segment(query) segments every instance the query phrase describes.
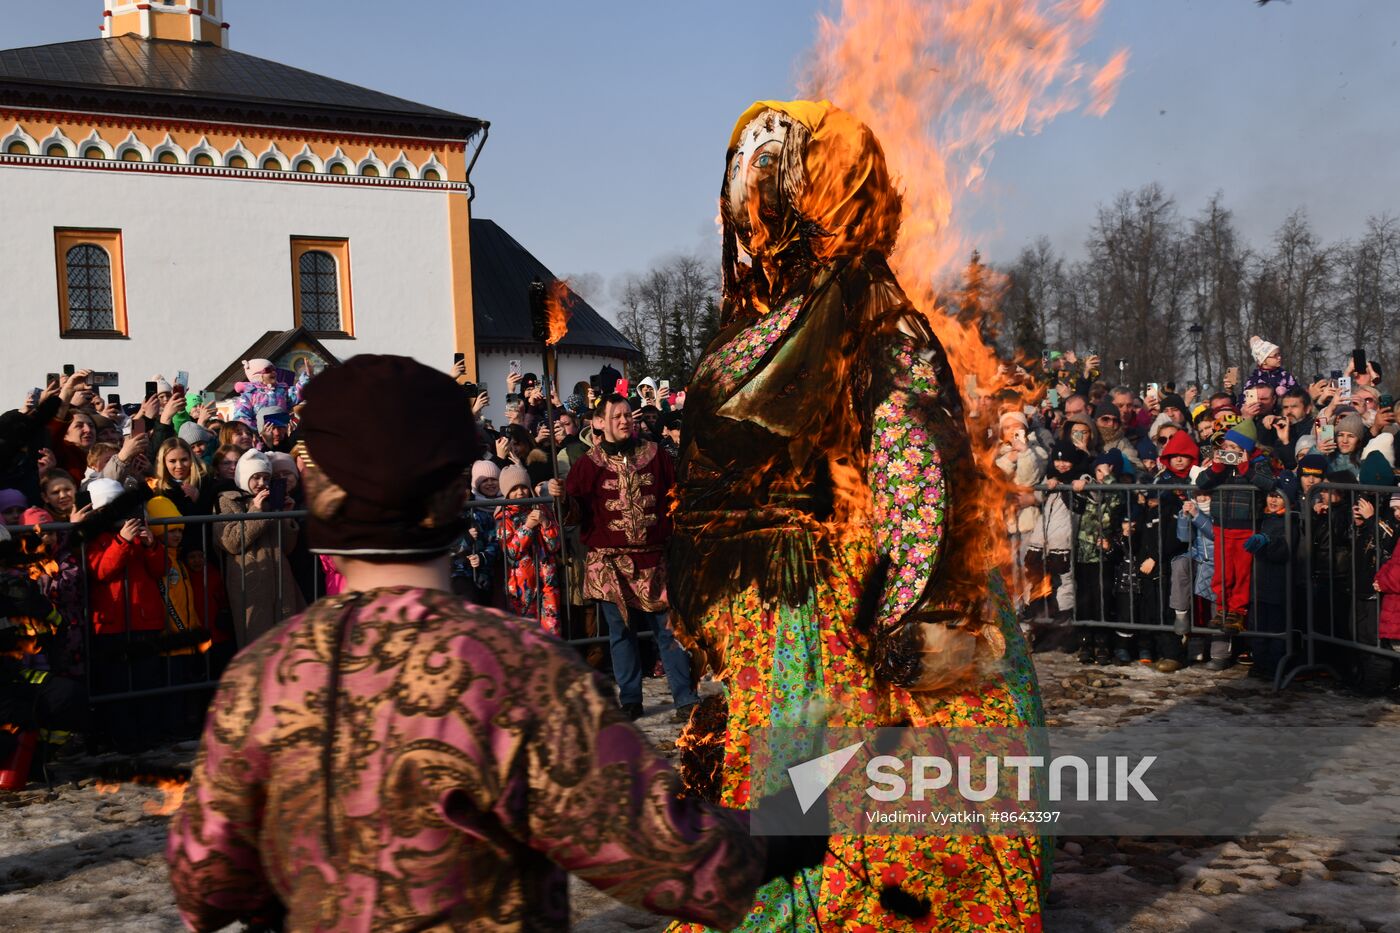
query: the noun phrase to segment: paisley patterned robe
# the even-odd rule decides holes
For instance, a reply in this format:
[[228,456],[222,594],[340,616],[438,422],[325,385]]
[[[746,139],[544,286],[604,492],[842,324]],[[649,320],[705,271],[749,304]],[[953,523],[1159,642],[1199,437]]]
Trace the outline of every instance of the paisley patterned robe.
[[[620,711],[595,675],[533,624],[432,591],[396,587],[324,600],[265,636],[236,658],[220,682],[183,808],[172,821],[167,856],[181,916],[196,930],[213,930],[241,917],[270,914],[285,904],[288,929],[303,931],[429,930],[554,931],[568,928],[567,871],[633,906],[724,927],[739,921],[750,902],[763,864],[765,844],[749,835],[744,816],[678,797],[678,778]],[[330,704],[332,676],[340,678],[334,713]]]

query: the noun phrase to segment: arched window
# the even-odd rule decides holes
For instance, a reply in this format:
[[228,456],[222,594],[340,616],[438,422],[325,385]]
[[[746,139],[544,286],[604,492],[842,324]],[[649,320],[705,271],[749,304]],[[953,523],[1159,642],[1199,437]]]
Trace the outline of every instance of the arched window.
[[296,171],[300,173],[313,173],[316,171],[314,163],[308,159],[303,159],[298,162],[296,166]]
[[380,173],[376,165],[371,164],[365,166],[361,172],[362,176],[369,177],[379,177]]
[[240,155],[236,155],[229,158],[228,163],[229,167],[240,169],[246,169],[248,164],[246,159]]
[[409,171],[406,167],[400,166],[395,168],[393,174],[393,178],[406,179],[411,177]]
[[432,181],[440,181],[440,173],[435,169],[428,169],[423,172],[423,180]]
[[194,159],[194,164],[200,166],[214,166],[214,161],[212,156],[207,153],[198,153]]
[[158,161],[163,164],[178,164],[178,157],[174,152],[167,150],[160,154]]
[[91,146],[83,152],[83,158],[93,160],[102,160],[106,158],[105,154],[102,149],[96,146]]
[[330,166],[330,173],[334,175],[347,175],[347,169],[344,163],[336,162]]
[[298,262],[299,280],[299,303],[302,326],[313,332],[336,332],[342,329],[340,313],[338,267],[335,259],[330,253],[320,250],[308,250],[300,255]]
[[115,329],[111,259],[107,250],[90,243],[82,243],[70,248],[65,255],[69,329],[84,331],[109,331]]
[[23,140],[13,140],[7,148],[8,154],[25,155],[29,155],[30,151],[29,147]]
[[67,149],[61,143],[53,143],[48,148],[46,154],[50,157],[68,157]]

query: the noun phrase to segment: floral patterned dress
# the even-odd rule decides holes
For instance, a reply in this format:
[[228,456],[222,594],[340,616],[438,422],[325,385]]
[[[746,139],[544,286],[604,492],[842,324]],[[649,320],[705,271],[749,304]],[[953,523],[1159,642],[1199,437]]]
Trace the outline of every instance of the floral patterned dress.
[[[922,318],[910,306],[881,260],[830,266],[764,314],[733,314],[712,345],[689,388],[669,584],[679,631],[703,651],[726,687],[727,717],[718,803],[746,808],[771,789],[755,787],[751,743],[769,727],[798,722],[814,702],[822,704],[831,727],[1043,725],[1043,714],[1030,661],[1001,578],[981,568],[990,638],[1005,641],[998,671],[959,689],[915,693],[878,676],[872,634],[907,614],[938,606],[952,575],[979,565],[974,561],[949,562],[967,529],[953,518],[971,460],[948,363]],[[1040,836],[961,836],[873,835],[832,837],[826,864],[791,879],[778,879],[762,887],[743,931],[1039,930],[1049,871],[1049,848]],[[915,919],[880,906],[881,887],[892,884],[931,902],[932,912]],[[857,621],[872,565],[887,564],[873,627]]]
[[560,633],[559,555],[561,546],[561,529],[549,509],[542,509],[543,521],[535,530],[525,524],[530,508],[508,505],[498,511],[498,536],[501,548],[506,558],[506,591],[508,611],[519,616],[538,619],[541,629],[557,637]]

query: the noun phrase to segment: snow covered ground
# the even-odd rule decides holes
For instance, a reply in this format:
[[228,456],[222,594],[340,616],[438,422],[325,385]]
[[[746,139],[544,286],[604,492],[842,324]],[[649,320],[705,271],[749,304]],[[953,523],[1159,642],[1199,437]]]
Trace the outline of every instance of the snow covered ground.
[[[1059,840],[1046,930],[1073,933],[1233,933],[1237,931],[1299,931],[1303,933],[1400,932],[1400,837],[1368,841],[1294,837],[1152,839],[1078,837]],[[128,782],[108,794],[91,775],[48,788],[33,782],[25,792],[0,796],[0,928],[9,931],[160,931],[180,929],[166,881],[162,854],[167,818],[158,813],[167,796],[157,788]],[[1051,724],[1114,723],[1148,715],[1172,722],[1253,721],[1281,726],[1368,725],[1378,728],[1377,741],[1400,742],[1400,706],[1394,698],[1366,699],[1346,694],[1324,679],[1299,683],[1277,697],[1238,668],[1218,675],[1194,669],[1166,676],[1141,667],[1083,667],[1059,654],[1036,657]],[[586,933],[628,933],[665,928],[658,917],[626,907],[577,882],[573,888],[575,926]],[[664,681],[646,681],[649,715],[640,723],[662,753],[669,753],[680,728],[671,719]],[[188,766],[195,747],[187,742],[145,757],[133,770],[148,773]],[[132,765],[110,757],[106,766]]]

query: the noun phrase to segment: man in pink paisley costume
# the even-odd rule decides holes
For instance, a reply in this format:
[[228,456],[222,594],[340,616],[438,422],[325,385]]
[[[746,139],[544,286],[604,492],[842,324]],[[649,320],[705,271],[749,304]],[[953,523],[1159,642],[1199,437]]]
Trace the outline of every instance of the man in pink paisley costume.
[[[167,854],[180,915],[194,930],[214,930],[234,921],[299,931],[439,930],[554,931],[569,927],[568,872],[638,908],[723,928],[740,921],[759,883],[820,860],[810,841],[753,838],[744,815],[678,796],[679,780],[646,738],[624,719],[605,685],[573,653],[526,621],[464,603],[450,593],[449,547],[458,536],[477,444],[468,399],[449,377],[404,357],[358,356],[308,383],[298,454],[305,474],[313,549],[336,558],[346,589],[271,631],[235,658],[221,680],[182,809],[172,822]],[[384,384],[414,403],[406,408],[382,394]],[[365,424],[374,425],[374,443],[365,443]]]

